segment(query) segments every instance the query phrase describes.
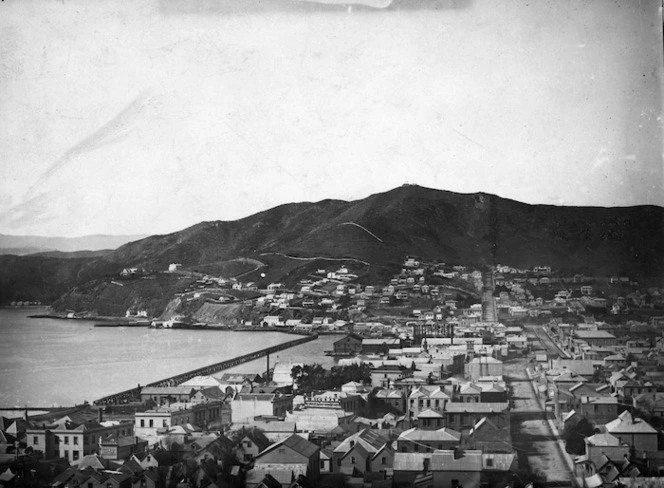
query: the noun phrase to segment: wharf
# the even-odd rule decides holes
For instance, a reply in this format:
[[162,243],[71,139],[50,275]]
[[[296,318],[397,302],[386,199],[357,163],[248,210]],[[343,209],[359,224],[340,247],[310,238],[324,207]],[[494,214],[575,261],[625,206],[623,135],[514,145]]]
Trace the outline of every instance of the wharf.
[[[161,387],[176,386],[189,380],[197,376],[207,376],[244,363],[266,356],[270,354],[318,339],[318,335],[313,334],[304,337],[266,348],[234,358],[223,361],[154,382],[150,383],[144,386]],[[93,402],[94,405],[113,405],[124,404],[140,400],[141,384],[137,387],[101,398]]]

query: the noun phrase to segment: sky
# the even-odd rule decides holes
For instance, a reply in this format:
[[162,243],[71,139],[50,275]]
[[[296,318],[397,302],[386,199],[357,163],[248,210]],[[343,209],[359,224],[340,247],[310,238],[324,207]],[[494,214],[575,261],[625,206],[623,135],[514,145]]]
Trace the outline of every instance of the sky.
[[662,4],[654,0],[364,0],[360,2],[285,0],[117,0],[109,3],[80,0],[8,0],[0,6],[0,234],[74,236],[93,234],[151,234],[172,232],[205,220],[234,220],[287,202],[363,198],[407,183],[464,193],[483,191],[528,203],[605,206],[664,205],[664,179],[662,101]]

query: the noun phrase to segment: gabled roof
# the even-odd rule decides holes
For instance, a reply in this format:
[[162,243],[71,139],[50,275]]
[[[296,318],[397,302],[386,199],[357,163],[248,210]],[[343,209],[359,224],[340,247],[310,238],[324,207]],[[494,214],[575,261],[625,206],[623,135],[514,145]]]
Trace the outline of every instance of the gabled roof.
[[592,436],[586,438],[585,442],[593,446],[618,446],[622,444],[619,439],[611,434],[607,432],[608,433],[599,433]]
[[263,432],[257,429],[249,429],[244,432],[244,434],[241,438],[241,440],[248,439],[254,443],[258,447],[259,451],[266,449],[271,443],[269,439],[265,435]]
[[375,397],[377,398],[396,399],[400,399],[403,397],[403,393],[401,391],[397,390],[389,389],[391,390],[385,389],[381,389],[376,392]]
[[639,418],[634,418],[629,411],[625,411],[620,414],[618,418],[606,424],[605,429],[606,427],[607,432],[614,433],[630,433],[653,434],[657,434],[658,431],[645,421]]
[[449,428],[443,428],[436,430],[427,430],[415,428],[412,428],[401,433],[398,440],[423,441],[446,442],[459,442],[461,438],[461,433]]
[[475,435],[479,431],[485,429],[491,429],[491,431],[500,431],[504,429],[497,426],[489,419],[486,417],[481,418],[470,430],[468,435],[471,436]]
[[334,450],[334,452],[341,453],[348,453],[355,445],[363,445],[364,449],[369,453],[375,453],[391,440],[389,431],[365,428],[343,440]]
[[443,416],[442,414],[436,411],[429,408],[423,411],[417,415],[417,419],[423,418],[421,419],[428,418],[442,418]]
[[320,449],[316,445],[306,440],[302,437],[296,434],[295,433],[282,441],[268,447],[256,456],[257,459],[270,452],[280,447],[287,447],[309,459],[314,454]]
[[467,383],[462,385],[461,386],[459,392],[461,394],[480,394],[482,389],[478,386],[472,383]]

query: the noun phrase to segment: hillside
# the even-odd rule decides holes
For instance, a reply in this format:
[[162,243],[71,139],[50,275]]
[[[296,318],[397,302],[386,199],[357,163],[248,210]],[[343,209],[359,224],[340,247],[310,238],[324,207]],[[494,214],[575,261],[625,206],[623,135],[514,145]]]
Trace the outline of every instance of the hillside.
[[620,273],[656,277],[663,275],[664,257],[660,251],[664,246],[664,209],[652,206],[620,208],[564,207],[525,204],[486,194],[459,194],[413,186],[406,186],[353,202],[330,200],[313,203],[288,204],[232,222],[204,222],[173,234],[150,237],[124,245],[104,258],[104,266],[115,264],[117,270],[129,265],[163,270],[171,261],[191,266],[228,260],[241,256],[259,259],[266,254],[277,253],[301,257],[322,257],[353,258],[373,264],[399,263],[407,253],[449,262],[484,264],[500,263],[523,267],[545,264],[556,268],[577,269],[596,274]]
[[91,235],[71,238],[65,237],[23,236],[0,234],[0,254],[24,254],[48,251],[73,252],[78,251],[96,251],[108,249],[114,249],[128,242],[142,238],[145,235]]
[[[479,265],[500,263],[518,267],[541,265],[594,275],[624,274],[639,279],[663,280],[664,269],[664,209],[653,206],[619,208],[565,207],[525,204],[486,194],[460,194],[411,186],[405,186],[356,201],[325,200],[320,202],[287,204],[235,221],[203,222],[176,233],[152,236],[126,244],[102,257],[74,260],[62,264],[64,271],[78,265],[74,279],[65,271],[66,279],[60,283],[82,285],[88,281],[117,275],[124,267],[138,267],[150,270],[164,270],[173,262],[181,263],[185,269],[239,276],[244,280],[294,282],[321,267],[339,266],[335,259],[345,259],[364,280],[382,279],[399,268],[404,256],[411,254],[430,260]],[[59,260],[55,259],[43,270],[49,275],[56,271]]]

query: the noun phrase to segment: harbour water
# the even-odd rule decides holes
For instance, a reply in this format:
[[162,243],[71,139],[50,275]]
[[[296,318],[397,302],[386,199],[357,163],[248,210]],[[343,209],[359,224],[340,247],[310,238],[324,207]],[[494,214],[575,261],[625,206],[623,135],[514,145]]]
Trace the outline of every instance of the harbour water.
[[[0,407],[28,406],[33,407],[67,406],[95,400],[106,395],[251,352],[294,339],[295,336],[274,332],[248,332],[197,330],[175,330],[128,327],[106,328],[94,327],[94,321],[80,320],[32,319],[27,316],[38,312],[33,309],[1,309],[0,314]],[[340,336],[321,336],[318,340],[285,350],[269,360],[272,367],[277,362],[319,363],[327,367],[334,365],[333,359],[324,355],[323,351],[332,349],[332,344]],[[267,366],[264,358],[227,370],[262,373]]]

